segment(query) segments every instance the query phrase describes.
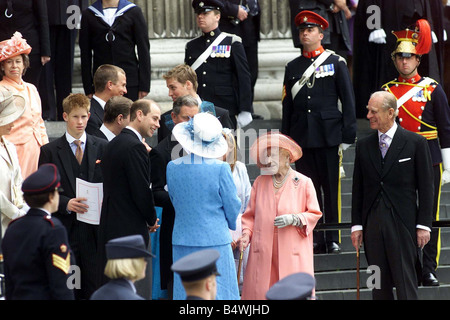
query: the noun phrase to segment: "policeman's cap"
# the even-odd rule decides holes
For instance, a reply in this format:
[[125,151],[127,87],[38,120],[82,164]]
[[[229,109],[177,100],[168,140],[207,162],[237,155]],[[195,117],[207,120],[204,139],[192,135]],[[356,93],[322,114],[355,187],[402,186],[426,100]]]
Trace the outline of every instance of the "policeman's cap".
[[319,27],[323,30],[327,29],[329,25],[328,21],[317,13],[307,10],[303,10],[297,14],[294,21],[298,29],[302,29],[312,27]]
[[190,254],[182,258],[177,261],[171,266],[171,270],[179,274],[182,280],[183,281],[190,282],[199,280],[204,279],[211,275],[220,275],[217,271],[216,262],[221,254],[217,250],[211,249],[206,249],[204,250],[198,251]]
[[142,258],[140,257],[147,258],[155,257],[152,253],[147,250],[142,235],[130,235],[109,240],[105,246],[107,259],[113,259]]
[[266,294],[266,298],[269,300],[305,300],[311,298],[313,290],[315,286],[315,280],[313,276],[307,273],[299,272],[287,276],[283,278],[276,283],[270,288]]
[[193,0],[192,3],[192,7],[193,7],[196,14],[200,14],[201,13],[210,11],[215,10],[221,11],[223,8],[223,4],[221,1],[217,0]]
[[22,185],[22,190],[24,194],[28,195],[32,195],[48,193],[56,190],[60,185],[60,175],[56,166],[56,165],[48,163],[49,164],[44,164],[39,167],[38,170],[33,173],[28,177],[24,181]]

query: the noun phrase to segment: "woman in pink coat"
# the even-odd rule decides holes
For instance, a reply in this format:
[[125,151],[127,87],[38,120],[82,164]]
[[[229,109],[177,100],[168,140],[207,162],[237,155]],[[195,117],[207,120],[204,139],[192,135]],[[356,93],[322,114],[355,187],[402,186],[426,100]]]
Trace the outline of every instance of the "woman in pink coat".
[[290,165],[302,156],[302,150],[293,140],[281,133],[269,133],[258,138],[251,148],[250,155],[261,169],[261,175],[254,181],[248,206],[242,218],[243,236],[239,239],[241,250],[246,249],[251,242],[249,257],[244,279],[242,295],[242,300],[262,300],[266,298],[266,293],[273,284],[288,275],[299,272],[305,272],[314,276],[313,253],[313,229],[322,215],[311,179],[293,170]]
[[25,111],[21,117],[14,122],[14,127],[6,138],[15,145],[23,178],[24,179],[37,170],[40,151],[40,147],[49,142],[44,121],[42,117],[41,99],[35,86],[22,80],[22,77],[29,65],[29,60],[28,55],[31,51],[31,48],[19,32],[16,32],[11,39],[0,42],[0,56],[1,74],[3,78],[0,82],[0,86],[15,95],[20,95],[25,99],[26,105]]

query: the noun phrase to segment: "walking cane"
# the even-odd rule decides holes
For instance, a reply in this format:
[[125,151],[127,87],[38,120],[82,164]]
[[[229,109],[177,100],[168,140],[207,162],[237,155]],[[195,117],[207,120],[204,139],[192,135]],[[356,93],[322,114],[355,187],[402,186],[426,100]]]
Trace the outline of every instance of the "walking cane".
[[356,296],[357,300],[360,300],[360,252],[358,248],[356,254],[357,262],[356,279],[357,283],[357,287]]
[[239,263],[238,268],[237,278],[238,286],[239,286],[240,275],[241,271],[243,256],[243,251],[244,250],[240,251]]

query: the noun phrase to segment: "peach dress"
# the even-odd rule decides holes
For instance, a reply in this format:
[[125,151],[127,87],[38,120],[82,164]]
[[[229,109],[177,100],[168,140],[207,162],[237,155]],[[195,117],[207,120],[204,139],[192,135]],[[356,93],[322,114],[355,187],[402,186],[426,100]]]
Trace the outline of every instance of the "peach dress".
[[[295,171],[291,170],[283,186],[276,193],[273,184],[271,175],[261,175],[254,181],[248,206],[242,217],[242,226],[243,232],[250,232],[250,242],[248,263],[245,272],[242,293],[242,300],[266,300],[265,294],[274,283],[288,275],[298,272],[305,272],[314,276],[313,234],[312,232],[317,222],[322,216],[314,187],[311,179]],[[288,226],[279,229],[274,226],[274,220],[277,215],[300,213],[300,219],[303,225],[302,227]]]
[[5,76],[1,82],[0,80],[0,85],[8,90],[25,98],[26,104],[26,109],[22,116],[14,122],[14,126],[9,135],[4,137],[16,146],[16,148],[23,179],[25,179],[38,168],[38,161],[40,153],[40,147],[49,142],[48,136],[42,115],[41,99],[37,90],[33,84],[22,81],[21,85]]

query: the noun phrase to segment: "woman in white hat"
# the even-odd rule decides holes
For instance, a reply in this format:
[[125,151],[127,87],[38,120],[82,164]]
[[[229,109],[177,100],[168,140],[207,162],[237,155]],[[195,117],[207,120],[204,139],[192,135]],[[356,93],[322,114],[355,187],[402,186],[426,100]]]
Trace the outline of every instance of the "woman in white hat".
[[0,42],[0,73],[3,77],[0,82],[0,86],[17,95],[21,95],[25,100],[25,110],[22,116],[15,122],[15,126],[8,135],[8,140],[13,143],[16,147],[22,174],[24,179],[37,170],[38,166],[38,160],[41,146],[49,142],[48,136],[42,115],[42,111],[41,100],[37,89],[33,84],[26,82],[22,78],[30,64],[29,55],[32,49],[27,42],[22,36],[20,32],[15,32],[11,39],[5,40]]
[[[172,133],[188,155],[169,162],[167,169],[167,184],[169,195],[175,210],[175,218],[172,239],[174,262],[191,253],[204,249],[217,249],[220,253],[220,257],[217,262],[217,268],[220,275],[217,279],[217,300],[236,300],[240,299],[237,281],[237,274],[231,244],[232,240],[229,229],[236,230],[236,221],[241,205],[236,189],[229,164],[217,159],[222,157],[227,151],[228,145],[222,133],[222,126],[217,118],[207,113],[199,113],[187,122],[177,124],[173,129]],[[186,297],[179,275],[174,274],[173,300],[185,299]]]
[[25,208],[28,206],[24,203],[21,187],[23,181],[16,151],[14,144],[5,139],[4,135],[8,135],[14,126],[13,122],[21,116],[25,109],[25,102],[23,97],[14,95],[10,91],[0,90],[0,175],[1,179],[0,188],[0,204],[1,220],[2,238],[10,221],[26,214]]

